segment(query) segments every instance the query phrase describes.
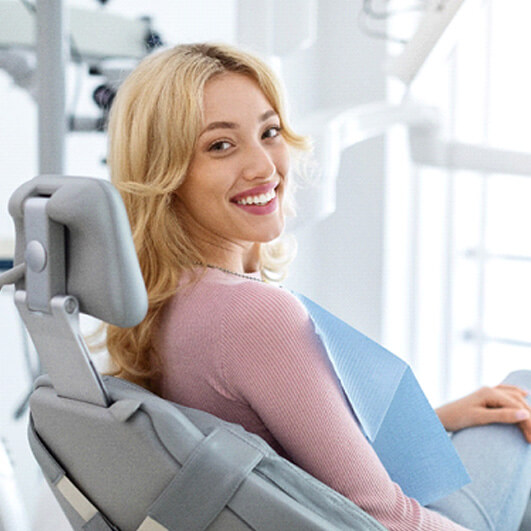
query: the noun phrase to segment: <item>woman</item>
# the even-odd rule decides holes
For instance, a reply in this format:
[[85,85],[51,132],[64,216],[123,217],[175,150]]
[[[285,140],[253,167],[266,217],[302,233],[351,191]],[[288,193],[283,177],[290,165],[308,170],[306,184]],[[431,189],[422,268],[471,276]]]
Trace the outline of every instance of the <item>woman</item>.
[[[320,341],[303,306],[290,293],[263,280],[281,276],[288,254],[281,237],[289,196],[289,153],[307,149],[308,141],[293,132],[286,121],[278,82],[266,65],[254,57],[228,46],[182,45],[147,58],[124,83],[113,105],[110,122],[110,162],[113,182],[120,189],[131,221],[132,231],[149,296],[149,314],[142,324],[130,330],[108,329],[108,348],[122,375],[180,404],[202,409],[262,436],[274,449],[359,505],[390,529],[409,530],[463,529],[458,523],[478,529],[517,529],[531,489],[530,466],[531,419],[525,391],[510,384],[481,390],[438,411],[442,423],[449,431],[492,422],[513,424],[504,430],[516,447],[518,475],[506,472],[510,502],[495,505],[483,491],[448,496],[431,511],[404,495],[399,486],[393,483],[362,433],[343,396]],[[515,501],[514,477],[525,476]],[[483,480],[472,472],[473,485]]]

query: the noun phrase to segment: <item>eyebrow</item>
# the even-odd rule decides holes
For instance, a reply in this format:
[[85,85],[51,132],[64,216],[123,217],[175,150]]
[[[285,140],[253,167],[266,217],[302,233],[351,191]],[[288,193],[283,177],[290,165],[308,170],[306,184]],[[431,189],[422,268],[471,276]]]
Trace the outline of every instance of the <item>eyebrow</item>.
[[[235,129],[240,128],[238,124],[234,122],[224,121],[215,121],[206,126],[200,135],[204,134],[205,132],[210,131],[216,129]],[[277,115],[276,111],[270,109],[259,116],[259,121],[260,123],[265,121],[271,117]]]

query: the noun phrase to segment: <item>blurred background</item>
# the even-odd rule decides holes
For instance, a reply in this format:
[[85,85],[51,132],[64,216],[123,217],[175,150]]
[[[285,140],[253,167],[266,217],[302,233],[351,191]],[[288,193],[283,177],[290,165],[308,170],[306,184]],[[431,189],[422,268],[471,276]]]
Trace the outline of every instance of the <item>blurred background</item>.
[[[104,121],[118,83],[142,56],[161,46],[200,41],[221,41],[242,46],[264,57],[283,79],[294,129],[313,137],[315,149],[311,184],[300,185],[297,219],[290,223],[300,248],[285,285],[306,294],[410,363],[434,407],[484,385],[495,385],[511,370],[531,367],[531,178],[531,76],[524,60],[531,45],[531,5],[525,0],[204,0],[183,0],[64,0],[68,57],[65,73],[66,121],[63,156],[59,166],[65,174],[108,178]],[[39,21],[37,6],[28,0],[0,0],[0,264],[8,264],[13,252],[13,228],[6,202],[18,185],[48,168],[39,152],[48,133],[37,104],[47,105],[36,80],[37,51],[54,40],[53,27]],[[0,455],[0,478],[14,488],[32,530],[67,529],[48,494],[26,443],[27,412],[24,403],[39,365],[13,305],[13,291],[5,287],[0,294],[0,448],[7,449],[7,460]]]

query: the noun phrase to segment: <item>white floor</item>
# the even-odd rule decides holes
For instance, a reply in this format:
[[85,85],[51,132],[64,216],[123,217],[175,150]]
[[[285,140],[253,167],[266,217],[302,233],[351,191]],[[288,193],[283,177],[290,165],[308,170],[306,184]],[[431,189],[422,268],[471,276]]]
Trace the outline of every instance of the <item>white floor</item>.
[[40,492],[35,509],[33,519],[32,531],[71,531],[71,527],[47,484],[43,480],[43,485]]

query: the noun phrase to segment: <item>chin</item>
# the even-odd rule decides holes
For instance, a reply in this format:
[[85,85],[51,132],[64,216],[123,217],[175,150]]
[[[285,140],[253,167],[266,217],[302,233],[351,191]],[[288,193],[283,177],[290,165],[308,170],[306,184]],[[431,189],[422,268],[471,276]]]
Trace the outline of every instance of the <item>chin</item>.
[[284,224],[282,224],[282,225],[276,228],[275,229],[263,234],[257,241],[261,243],[268,243],[276,239],[281,236],[284,230]]

